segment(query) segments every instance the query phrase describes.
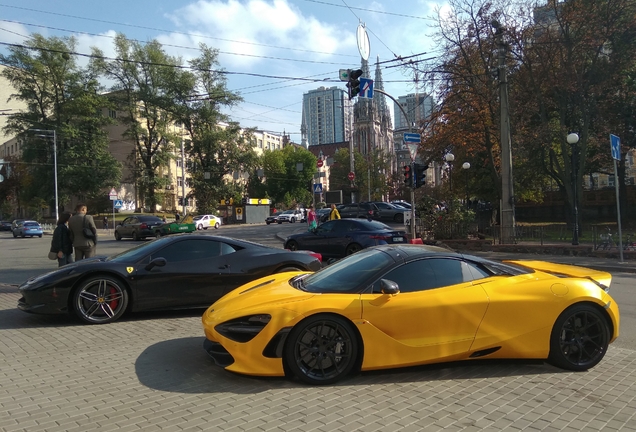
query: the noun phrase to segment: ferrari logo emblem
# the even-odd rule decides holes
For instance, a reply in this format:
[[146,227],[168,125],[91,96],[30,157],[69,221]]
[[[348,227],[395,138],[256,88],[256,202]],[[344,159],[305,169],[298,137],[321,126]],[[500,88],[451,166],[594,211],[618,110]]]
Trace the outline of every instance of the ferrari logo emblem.
[[126,271],[130,274],[134,271],[134,268],[132,267],[126,267]]

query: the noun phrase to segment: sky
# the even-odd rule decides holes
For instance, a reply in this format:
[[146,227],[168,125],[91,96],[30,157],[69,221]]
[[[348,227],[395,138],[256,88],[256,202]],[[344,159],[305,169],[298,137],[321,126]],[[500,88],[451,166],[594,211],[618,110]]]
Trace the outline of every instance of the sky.
[[346,89],[344,82],[338,81],[340,69],[358,69],[361,63],[356,37],[357,27],[362,23],[366,28],[370,44],[369,62],[372,76],[378,56],[381,63],[385,91],[396,98],[414,92],[413,75],[408,68],[396,67],[395,58],[417,55],[421,58],[430,58],[437,54],[429,36],[438,5],[432,1],[410,0],[406,1],[316,0],[128,0],[111,0],[104,2],[80,0],[66,0],[54,2],[47,0],[0,0],[0,52],[7,54],[5,43],[22,43],[32,32],[48,36],[75,36],[78,41],[78,53],[89,53],[92,46],[100,47],[107,57],[114,57],[113,38],[119,32],[130,38],[145,42],[155,39],[164,45],[166,52],[187,60],[197,56],[200,41],[219,50],[220,67],[227,72],[227,88],[241,95],[245,101],[225,112],[243,127],[289,134],[292,141],[299,143],[303,93],[322,87],[336,86]]

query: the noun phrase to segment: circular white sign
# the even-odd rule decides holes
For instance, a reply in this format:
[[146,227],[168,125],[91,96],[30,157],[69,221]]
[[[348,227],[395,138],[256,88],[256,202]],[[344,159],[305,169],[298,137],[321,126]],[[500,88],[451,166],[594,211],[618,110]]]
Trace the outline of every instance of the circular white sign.
[[359,24],[357,30],[357,43],[360,55],[365,61],[368,60],[370,53],[370,45],[369,38],[364,25]]

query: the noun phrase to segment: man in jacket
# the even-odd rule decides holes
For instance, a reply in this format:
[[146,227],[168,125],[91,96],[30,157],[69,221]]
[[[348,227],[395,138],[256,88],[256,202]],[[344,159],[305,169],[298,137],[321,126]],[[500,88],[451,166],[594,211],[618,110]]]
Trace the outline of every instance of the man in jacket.
[[[85,258],[94,257],[96,252],[97,230],[92,216],[86,214],[87,210],[86,204],[80,203],[75,208],[75,215],[71,217],[68,224],[75,253],[75,260],[78,261]],[[86,237],[84,229],[87,228],[93,233],[93,237]]]

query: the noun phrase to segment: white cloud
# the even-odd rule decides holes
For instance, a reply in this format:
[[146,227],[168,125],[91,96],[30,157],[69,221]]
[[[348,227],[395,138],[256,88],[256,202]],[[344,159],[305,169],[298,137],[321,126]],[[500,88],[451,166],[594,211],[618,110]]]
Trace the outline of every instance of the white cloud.
[[29,38],[30,32],[26,27],[20,24],[11,22],[2,22],[0,25],[0,42],[15,44],[22,44]]

